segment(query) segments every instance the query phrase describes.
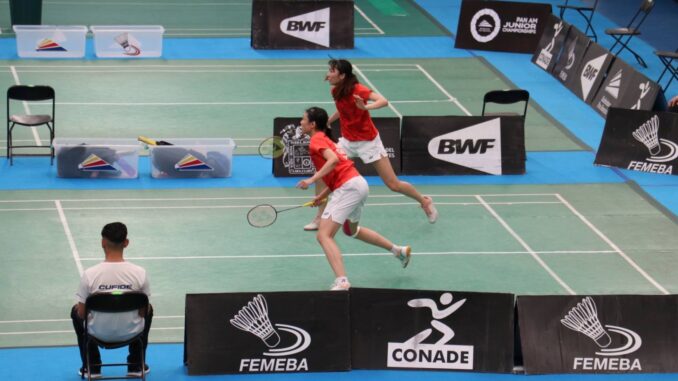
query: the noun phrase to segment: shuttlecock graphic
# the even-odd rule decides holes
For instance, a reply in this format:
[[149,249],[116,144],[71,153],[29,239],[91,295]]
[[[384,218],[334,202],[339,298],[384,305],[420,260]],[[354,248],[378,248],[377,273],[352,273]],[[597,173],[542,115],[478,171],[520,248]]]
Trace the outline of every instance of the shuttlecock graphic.
[[233,326],[243,331],[252,333],[258,337],[270,348],[276,347],[280,342],[280,337],[278,333],[273,327],[268,316],[268,308],[267,303],[263,295],[259,294],[250,301],[247,305],[240,309],[230,322]]
[[651,155],[655,156],[660,153],[661,148],[658,136],[659,119],[657,115],[655,115],[637,128],[632,134],[634,138],[645,145],[649,150]]
[[586,335],[592,339],[600,348],[604,348],[610,345],[611,339],[609,335],[602,326],[598,318],[596,306],[592,298],[586,297],[572,309],[569,312],[560,322],[568,328]]

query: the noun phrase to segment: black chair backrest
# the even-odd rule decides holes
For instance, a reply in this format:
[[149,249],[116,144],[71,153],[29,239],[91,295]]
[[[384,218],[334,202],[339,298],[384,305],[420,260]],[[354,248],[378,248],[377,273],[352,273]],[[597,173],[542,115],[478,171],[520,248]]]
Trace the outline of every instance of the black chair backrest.
[[496,90],[487,92],[484,97],[484,103],[492,102],[491,103],[507,104],[516,103],[522,101],[529,101],[529,92],[525,90],[519,89],[514,90]]
[[35,85],[37,86],[19,85],[14,85],[7,90],[7,94],[8,100],[10,99],[24,101],[38,101],[54,99],[55,97],[55,92],[53,88],[49,86]]
[[637,29],[639,28],[655,5],[655,0],[642,0],[640,7],[627,26],[627,28],[632,29]]
[[85,306],[87,311],[94,311],[111,313],[132,311],[141,309],[147,307],[149,303],[147,295],[141,292],[127,292],[121,293],[118,292],[114,293],[96,293],[89,296],[86,301]]

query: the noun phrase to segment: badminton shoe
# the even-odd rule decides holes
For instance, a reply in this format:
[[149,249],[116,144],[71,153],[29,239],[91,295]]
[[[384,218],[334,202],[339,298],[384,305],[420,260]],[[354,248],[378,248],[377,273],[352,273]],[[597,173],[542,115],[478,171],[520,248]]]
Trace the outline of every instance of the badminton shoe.
[[411,247],[409,246],[401,246],[399,254],[395,256],[401,263],[403,268],[407,267],[410,261],[411,257]]
[[346,291],[350,289],[350,283],[346,277],[342,277],[335,279],[334,283],[331,286],[330,290],[333,291]]
[[[134,366],[132,367],[128,367],[127,377],[141,377],[142,375],[141,371],[139,366]],[[150,368],[147,363],[144,366],[144,374],[146,374],[150,373]]]
[[304,230],[307,231],[317,231],[319,226],[319,218],[317,217],[315,217],[311,222],[303,227]]
[[[78,375],[82,378],[88,378],[88,375],[86,370],[83,366],[78,372]],[[90,376],[91,379],[98,379],[102,378],[100,371],[98,372],[92,372]]]
[[437,221],[438,217],[438,212],[434,205],[433,201],[430,197],[426,196],[425,198],[424,196],[425,201],[422,207],[428,219],[429,223],[433,224]]

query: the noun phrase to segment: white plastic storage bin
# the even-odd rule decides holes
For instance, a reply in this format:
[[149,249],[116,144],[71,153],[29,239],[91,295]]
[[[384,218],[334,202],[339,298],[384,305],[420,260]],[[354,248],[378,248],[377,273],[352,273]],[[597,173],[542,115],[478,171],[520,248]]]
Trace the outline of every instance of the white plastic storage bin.
[[149,146],[152,172],[152,178],[222,178],[231,176],[232,162],[232,156],[236,145],[231,138],[212,138],[198,139],[178,138],[176,139],[162,139],[174,145],[167,145]]
[[148,57],[160,57],[162,53],[164,27],[157,25],[146,26],[124,25],[117,26],[91,26],[90,28],[94,35],[95,53],[97,57],[110,57],[125,58]]
[[17,52],[19,57],[26,58],[80,58],[85,56],[85,42],[87,30],[87,26],[61,26],[39,25],[14,25],[13,29],[16,34]]
[[115,178],[126,179],[138,177],[138,168],[140,145],[136,139],[96,138],[55,138],[54,143],[56,156],[58,177],[73,178]]

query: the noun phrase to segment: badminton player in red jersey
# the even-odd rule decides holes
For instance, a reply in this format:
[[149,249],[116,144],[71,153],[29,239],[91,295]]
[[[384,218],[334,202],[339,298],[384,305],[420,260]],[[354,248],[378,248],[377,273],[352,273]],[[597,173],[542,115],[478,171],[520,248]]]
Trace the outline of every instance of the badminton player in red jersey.
[[385,249],[391,251],[405,268],[409,263],[411,251],[410,246],[398,246],[371,229],[359,226],[359,221],[369,190],[366,180],[359,174],[354,165],[336,145],[329,126],[327,113],[323,108],[311,107],[304,114],[300,122],[302,131],[311,136],[309,150],[316,172],[312,177],[299,181],[297,187],[306,190],[311,184],[323,182],[323,189],[314,199],[314,206],[320,206],[331,192],[332,196],[320,217],[317,238],[336,277],[330,290],[346,290],[351,287],[347,277],[340,250],[334,238],[341,227],[346,235]]
[[[383,181],[392,191],[400,193],[417,201],[423,209],[430,223],[435,223],[438,217],[438,213],[431,198],[421,194],[411,184],[398,179],[391,165],[386,151],[368,111],[388,106],[388,100],[381,95],[360,84],[352,71],[352,64],[346,60],[331,59],[328,64],[329,68],[326,78],[331,87],[331,92],[337,110],[327,119],[330,124],[339,118],[342,136],[338,141],[338,145],[350,158],[359,157],[365,164],[372,164]],[[305,230],[316,230],[322,210],[322,206],[314,220],[303,228]],[[323,189],[317,189],[318,194]]]

